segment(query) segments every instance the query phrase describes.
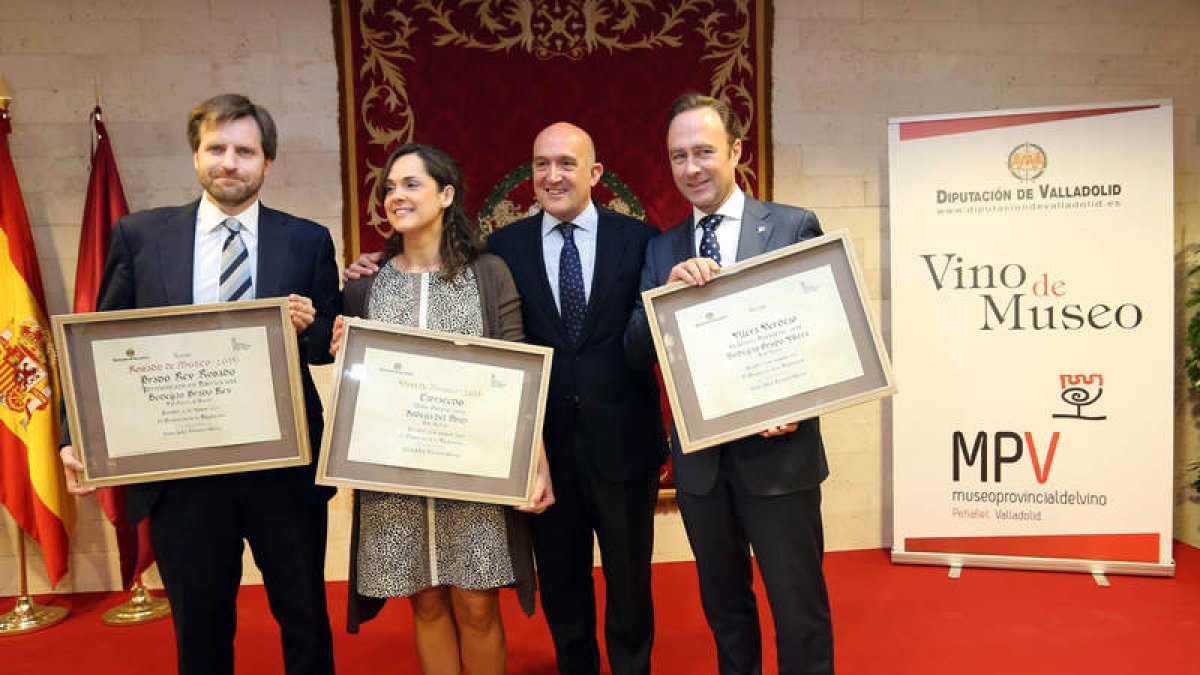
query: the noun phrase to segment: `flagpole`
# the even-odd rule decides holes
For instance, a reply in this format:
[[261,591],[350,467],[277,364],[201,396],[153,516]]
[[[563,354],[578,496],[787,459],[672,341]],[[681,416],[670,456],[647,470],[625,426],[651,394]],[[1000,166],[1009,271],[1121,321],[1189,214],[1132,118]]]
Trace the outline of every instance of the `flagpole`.
[[19,589],[13,610],[0,616],[0,637],[14,636],[33,632],[47,628],[61,622],[68,614],[67,608],[59,606],[48,606],[38,605],[28,593],[27,565],[25,541],[26,534],[17,523],[18,543],[18,553]]
[[[112,493],[98,492],[97,497],[116,530],[119,555],[122,560],[121,570],[122,590],[129,590],[130,594],[126,601],[103,612],[102,621],[108,625],[118,626],[135,625],[160,619],[171,615],[170,603],[165,599],[151,594],[145,586],[142,573],[136,571],[141,562],[141,556],[133,556],[133,569],[136,573],[129,588],[125,587],[125,562],[128,551],[123,540],[121,523],[124,523],[123,500],[117,500]],[[95,106],[88,121],[92,129],[91,175],[86,203],[80,243],[79,264],[76,275],[75,312],[95,311],[95,289],[91,283],[84,283],[85,277],[98,282],[92,275],[101,268],[89,265],[88,246],[97,244],[88,233],[96,234],[92,227],[103,221],[90,221],[90,206],[97,195],[92,192],[97,174],[97,167],[101,162],[98,155],[105,148],[104,164],[115,164],[108,139],[103,138],[102,115],[98,80],[93,77],[93,88]],[[109,208],[107,226],[100,229],[102,241],[106,241],[113,219],[122,216],[127,211],[122,194],[117,214]],[[91,297],[81,304],[81,283]],[[133,539],[140,540],[140,534],[135,526],[126,526],[133,528]],[[100,262],[102,262],[104,248],[100,248]],[[114,188],[120,191],[119,177]],[[108,488],[109,491],[123,488]]]

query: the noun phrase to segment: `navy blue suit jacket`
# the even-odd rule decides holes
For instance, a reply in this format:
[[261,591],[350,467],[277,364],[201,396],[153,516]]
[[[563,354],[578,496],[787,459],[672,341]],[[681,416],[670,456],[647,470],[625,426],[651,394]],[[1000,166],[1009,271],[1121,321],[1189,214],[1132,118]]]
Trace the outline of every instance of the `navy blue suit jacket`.
[[[339,278],[332,240],[326,227],[260,205],[255,289],[257,298],[284,297],[292,292],[312,299],[317,318],[299,338],[305,408],[314,463],[323,427],[322,406],[307,365],[332,362],[328,352],[334,318],[342,311]],[[114,227],[97,302],[97,311],[193,304],[193,259],[198,201],[184,206],[158,208],[130,214],[120,219]],[[128,487],[127,508],[130,520],[136,523],[149,514],[163,483],[146,483]],[[315,463],[305,467],[276,470],[282,479],[295,481],[298,489],[309,491],[312,499],[328,499],[334,490],[313,485]]]
[[[754,435],[712,448],[683,455],[676,434],[672,434],[672,457],[676,488],[692,494],[707,494],[715,483],[723,453],[729,453],[728,463],[747,490],[761,496],[784,494],[818,486],[829,473],[818,422],[816,418],[803,421],[795,432],[771,438]],[[822,234],[817,218],[810,210],[755,200],[746,196],[737,260],[741,260]],[[640,287],[645,290],[665,284],[673,266],[684,260],[697,257],[693,218],[689,218],[653,239],[648,246]],[[657,360],[645,313],[639,297],[638,305],[631,319],[625,336],[626,350],[632,366],[642,369]]]
[[639,280],[646,244],[659,231],[640,221],[597,206],[599,214],[594,271],[581,344],[575,345],[568,339],[549,285],[559,280],[548,280],[544,263],[540,213],[508,225],[488,236],[488,250],[502,258],[510,269],[521,298],[526,342],[553,347],[554,352],[544,432],[551,468],[557,455],[572,447],[575,423],[581,424],[584,447],[597,473],[608,481],[621,481],[648,478],[657,474],[666,456],[666,443],[662,426],[657,379],[650,365],[636,370],[627,364],[622,345],[623,334],[639,292]]

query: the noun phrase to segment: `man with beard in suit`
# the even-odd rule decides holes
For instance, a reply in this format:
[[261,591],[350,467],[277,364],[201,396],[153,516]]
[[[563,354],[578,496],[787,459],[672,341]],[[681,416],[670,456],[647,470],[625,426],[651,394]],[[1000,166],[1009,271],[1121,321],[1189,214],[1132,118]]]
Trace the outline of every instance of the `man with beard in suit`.
[[[326,227],[261,205],[258,194],[276,156],[277,134],[269,112],[240,95],[225,94],[201,102],[189,115],[188,135],[203,196],[188,205],[147,210],[127,215],[115,224],[97,303],[97,311],[209,303],[285,296],[300,348],[306,416],[311,447],[319,447],[322,430],[322,407],[307,364],[328,363],[332,324],[342,305],[333,245]],[[334,490],[314,485],[314,463],[306,466],[138,484],[127,487],[127,511],[132,524],[150,516],[151,541],[173,614],[180,675],[233,675],[233,642],[236,624],[236,599],[242,576],[243,539],[248,541],[262,575],[272,613],[280,625],[285,671],[289,675],[321,675],[334,673],[331,635],[323,578],[327,523],[327,502]],[[69,442],[60,450],[70,492],[84,494],[77,481],[83,468]]]

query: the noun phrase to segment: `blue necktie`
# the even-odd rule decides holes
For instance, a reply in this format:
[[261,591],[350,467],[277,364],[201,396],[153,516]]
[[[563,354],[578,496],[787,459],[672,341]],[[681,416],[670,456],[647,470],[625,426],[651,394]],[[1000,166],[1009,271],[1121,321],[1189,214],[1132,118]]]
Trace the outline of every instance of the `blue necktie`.
[[234,301],[251,297],[252,281],[248,256],[248,250],[240,235],[241,223],[234,218],[228,218],[222,224],[228,231],[221,250],[221,270],[219,286],[219,300],[224,301]]
[[715,229],[721,222],[724,216],[720,214],[710,214],[701,218],[698,225],[704,230],[700,240],[699,255],[702,257],[707,257],[712,259],[719,264],[721,263],[721,255],[719,243],[716,237]]
[[563,238],[563,245],[560,253],[559,266],[559,291],[560,313],[568,337],[575,345],[581,341],[586,307],[582,269],[578,248],[575,243],[573,234],[576,224],[565,222],[558,225]]

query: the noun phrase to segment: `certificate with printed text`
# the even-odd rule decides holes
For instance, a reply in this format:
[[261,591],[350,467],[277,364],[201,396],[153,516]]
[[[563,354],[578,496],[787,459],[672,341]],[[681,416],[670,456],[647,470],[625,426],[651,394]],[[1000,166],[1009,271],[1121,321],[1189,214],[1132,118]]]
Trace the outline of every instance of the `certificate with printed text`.
[[643,298],[682,451],[693,452],[827,412],[886,396],[894,391],[888,359],[861,290],[861,276],[844,231],[797,243],[729,266],[702,288],[678,282],[643,292]]
[[512,505],[528,503],[541,452],[541,433],[553,351],[546,347],[400,326],[353,318],[345,320],[341,347],[335,363],[333,399],[317,466],[317,482],[323,485]]
[[[350,461],[494,478],[506,476],[512,459],[524,373],[515,369],[454,362],[445,359],[367,348],[360,371],[361,385],[353,418],[357,421],[351,433],[347,457]],[[454,372],[454,378],[443,377],[446,372]]]
[[106,421],[105,434],[110,458],[201,447],[226,446],[280,439],[280,431],[271,390],[271,363],[265,327],[254,327],[103,340],[92,343],[101,413]]
[[707,365],[692,372],[703,418],[708,420],[861,376],[863,370],[830,266],[826,265],[679,310],[675,316],[688,362]]
[[55,316],[52,321],[60,356],[70,440],[85,466],[83,484],[96,487],[295,466],[309,463],[310,455],[296,334],[288,315],[286,298]]

